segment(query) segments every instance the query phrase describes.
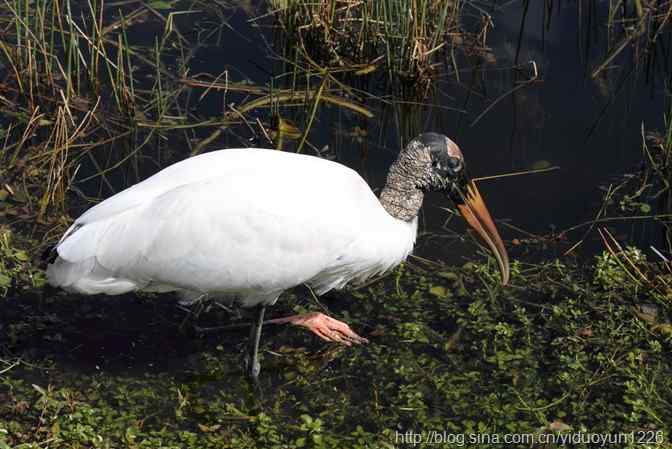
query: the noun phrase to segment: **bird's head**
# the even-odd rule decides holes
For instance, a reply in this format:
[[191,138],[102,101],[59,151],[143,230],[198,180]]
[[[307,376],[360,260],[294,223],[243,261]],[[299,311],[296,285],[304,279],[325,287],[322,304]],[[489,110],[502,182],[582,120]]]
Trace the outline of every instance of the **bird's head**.
[[416,177],[417,181],[416,187],[424,191],[439,191],[444,193],[456,206],[470,227],[475,230],[478,235],[494,254],[499,266],[502,278],[502,284],[507,285],[509,278],[509,262],[506,250],[488,210],[475,184],[467,174],[463,155],[458,145],[447,137],[437,133],[424,133],[412,140],[408,145],[406,151],[415,161],[416,169],[421,175]]

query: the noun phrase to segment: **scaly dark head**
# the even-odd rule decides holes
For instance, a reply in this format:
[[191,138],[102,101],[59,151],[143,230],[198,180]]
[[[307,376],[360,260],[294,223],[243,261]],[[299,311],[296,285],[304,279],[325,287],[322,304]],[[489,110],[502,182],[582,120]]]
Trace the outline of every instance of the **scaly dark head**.
[[424,133],[414,139],[409,145],[419,146],[427,159],[424,172],[419,187],[424,190],[441,191],[454,202],[458,209],[469,225],[494,254],[499,266],[502,278],[502,284],[507,285],[509,278],[509,264],[508,255],[494,223],[475,183],[471,181],[467,174],[463,156],[459,146],[447,137],[437,133]]

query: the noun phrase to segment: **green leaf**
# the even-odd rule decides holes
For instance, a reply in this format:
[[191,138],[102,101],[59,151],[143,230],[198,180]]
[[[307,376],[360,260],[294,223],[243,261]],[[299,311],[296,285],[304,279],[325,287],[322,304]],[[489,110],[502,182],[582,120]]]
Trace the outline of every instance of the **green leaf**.
[[551,167],[552,163],[546,160],[537,160],[532,164],[531,169],[534,170],[539,170]]
[[449,296],[449,292],[448,291],[445,287],[436,285],[430,288],[429,293],[439,298],[445,298]]
[[441,272],[435,273],[440,277],[441,277],[450,281],[456,281],[458,280],[458,276],[456,273],[452,272],[444,271],[446,272]]
[[155,1],[150,1],[149,4],[152,8],[160,10],[171,9],[173,6],[173,2],[158,0],[153,0]]

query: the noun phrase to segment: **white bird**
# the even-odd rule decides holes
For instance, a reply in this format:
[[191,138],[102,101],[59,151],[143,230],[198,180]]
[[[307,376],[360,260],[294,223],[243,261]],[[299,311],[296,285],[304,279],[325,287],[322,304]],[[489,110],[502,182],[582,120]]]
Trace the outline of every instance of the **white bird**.
[[[468,183],[461,151],[455,143],[441,134],[425,133],[411,141],[392,166],[379,199],[357,173],[344,165],[310,156],[265,149],[226,149],[203,154],[177,163],[94,206],[77,219],[51,251],[47,271],[49,283],[75,293],[116,295],[138,290],[157,292],[177,291],[189,299],[207,295],[259,310],[253,326],[247,365],[248,374],[256,380],[260,370],[257,354],[265,307],[274,304],[283,291],[303,283],[312,286],[319,295],[352,282],[360,282],[395,267],[411,253],[416,237],[419,210],[427,190],[445,191],[496,256],[505,285],[509,272],[507,253],[474,183]],[[347,344],[367,342],[344,323],[320,313],[308,313],[269,321],[303,325],[325,340]]]

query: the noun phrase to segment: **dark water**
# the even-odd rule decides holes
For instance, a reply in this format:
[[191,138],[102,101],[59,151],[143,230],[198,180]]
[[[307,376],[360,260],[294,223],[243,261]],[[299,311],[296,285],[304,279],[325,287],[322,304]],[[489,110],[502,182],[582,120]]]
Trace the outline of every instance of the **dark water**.
[[[494,217],[534,234],[546,235],[592,219],[600,205],[604,191],[599,188],[618,180],[622,174],[636,172],[641,156],[641,123],[648,129],[662,129],[666,104],[663,86],[664,74],[658,67],[647,73],[643,68],[633,70],[633,52],[627,50],[594,80],[589,73],[604,59],[606,51],[606,5],[601,1],[589,26],[585,13],[579,15],[576,2],[558,2],[544,24],[544,2],[531,2],[522,35],[520,29],[523,8],[520,2],[510,2],[500,9],[491,10],[495,28],[489,31],[488,42],[495,60],[476,71],[465,57],[460,62],[460,83],[452,76],[438,83],[437,94],[425,100],[441,107],[422,107],[411,116],[402,107],[371,105],[377,117],[369,121],[324,106],[319,111],[309,139],[318,149],[327,146],[336,159],[359,170],[375,190],[383,185],[386,172],[403,142],[409,139],[400,129],[441,132],[453,138],[462,148],[473,176],[489,176],[551,165],[560,167],[558,171],[484,181],[479,184]],[[233,30],[225,30],[220,43],[200,49],[190,64],[191,73],[209,73],[215,76],[227,70],[231,81],[248,81],[261,85],[280,82],[285,67],[269,56],[269,46],[279,41],[269,29],[251,26],[248,15],[237,11],[228,19]],[[448,215],[439,208],[449,206],[443,198],[431,195],[424,209],[423,232],[440,232]],[[200,115],[212,117],[222,112],[223,97],[213,94],[193,104]],[[244,130],[235,136],[227,136],[213,148],[254,145],[263,147],[265,143]],[[646,243],[658,236],[649,228],[627,224],[618,228],[640,243]],[[433,244],[420,247],[419,253],[454,261],[455,246],[449,244],[448,249]],[[532,76],[533,64],[538,72],[536,80],[508,95],[509,91]],[[505,239],[522,238],[524,234],[499,226]],[[367,137],[362,140],[349,137],[356,127],[366,130]],[[592,251],[602,246],[591,233],[586,246]],[[567,236],[570,243],[581,238],[585,227]],[[453,220],[448,228],[462,231],[460,220]],[[502,95],[502,100],[476,121],[478,117]],[[519,71],[514,71],[517,52]],[[283,114],[292,118],[292,111]]]
[[[497,216],[510,218],[516,225],[535,233],[546,233],[552,225],[561,229],[592,218],[603,194],[596,187],[609,184],[616,176],[635,170],[640,159],[642,121],[648,129],[662,128],[664,101],[662,82],[654,80],[647,84],[643,73],[635,74],[623,81],[629,69],[631,54],[627,54],[596,80],[589,79],[589,71],[604,59],[605,39],[592,40],[589,57],[585,58],[585,37],[578,32],[580,26],[576,3],[563,2],[552,12],[550,29],[543,31],[543,2],[530,2],[530,9],[520,48],[520,62],[535,61],[539,70],[539,82],[531,84],[500,103],[473,127],[467,124],[498,94],[512,87],[510,72],[496,72],[496,68],[485,74],[486,86],[491,93],[485,101],[470,102],[463,126],[454,132],[470,157],[471,166],[481,174],[493,174],[529,168],[542,159],[562,168],[556,172],[503,179],[481,184]],[[493,17],[496,27],[489,36],[499,67],[513,66],[521,18],[521,5],[512,4]],[[605,2],[601,2],[601,17],[606,13]],[[600,27],[597,34],[603,38],[605,30]],[[449,129],[454,120],[446,120]]]

